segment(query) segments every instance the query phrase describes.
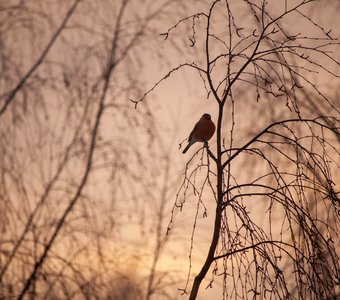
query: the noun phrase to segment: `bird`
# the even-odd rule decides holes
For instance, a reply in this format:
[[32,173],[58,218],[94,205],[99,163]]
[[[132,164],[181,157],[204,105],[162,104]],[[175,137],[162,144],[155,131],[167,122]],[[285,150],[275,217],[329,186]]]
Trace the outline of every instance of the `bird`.
[[207,113],[205,113],[196,124],[190,134],[188,140],[188,144],[182,152],[184,155],[187,151],[194,143],[199,142],[204,142],[204,143],[208,142],[214,134],[215,130],[215,125],[211,119],[211,115]]

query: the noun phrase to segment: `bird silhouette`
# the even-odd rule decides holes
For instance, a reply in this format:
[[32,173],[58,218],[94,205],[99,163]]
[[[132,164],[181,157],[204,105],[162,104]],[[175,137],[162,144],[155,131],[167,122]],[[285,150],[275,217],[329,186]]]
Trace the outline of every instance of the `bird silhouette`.
[[211,115],[207,113],[205,113],[196,124],[193,129],[189,136],[188,140],[188,144],[185,148],[182,153],[186,153],[187,151],[194,143],[199,142],[208,142],[208,140],[210,140],[213,135],[215,131],[215,125],[211,119]]

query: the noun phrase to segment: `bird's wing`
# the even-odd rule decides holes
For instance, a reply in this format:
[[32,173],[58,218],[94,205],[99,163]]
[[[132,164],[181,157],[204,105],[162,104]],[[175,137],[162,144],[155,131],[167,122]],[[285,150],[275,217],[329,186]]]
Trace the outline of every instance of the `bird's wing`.
[[192,140],[192,136],[194,132],[197,128],[199,126],[199,122],[197,122],[194,127],[189,136],[188,141],[190,142]]

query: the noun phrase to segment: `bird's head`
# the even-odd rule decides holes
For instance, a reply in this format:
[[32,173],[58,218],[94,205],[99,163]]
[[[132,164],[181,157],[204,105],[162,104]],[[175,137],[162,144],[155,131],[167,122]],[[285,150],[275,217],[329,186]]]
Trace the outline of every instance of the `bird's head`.
[[204,115],[203,113],[203,118],[205,118],[207,120],[211,120],[211,115],[206,113]]

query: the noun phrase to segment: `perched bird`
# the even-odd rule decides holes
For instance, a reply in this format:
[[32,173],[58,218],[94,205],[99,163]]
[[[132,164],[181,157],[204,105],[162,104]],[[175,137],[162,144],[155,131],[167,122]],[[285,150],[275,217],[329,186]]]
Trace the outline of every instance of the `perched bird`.
[[213,135],[215,131],[215,125],[211,119],[211,115],[206,113],[205,113],[196,124],[193,129],[189,136],[188,140],[188,144],[185,148],[182,153],[186,153],[187,151],[194,143],[199,142],[207,142]]

